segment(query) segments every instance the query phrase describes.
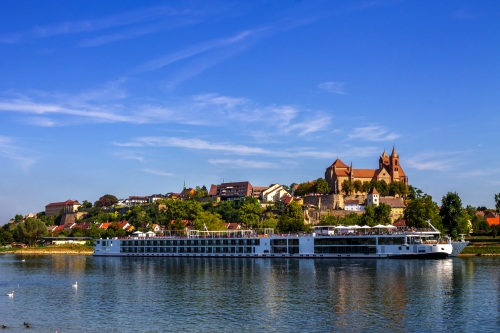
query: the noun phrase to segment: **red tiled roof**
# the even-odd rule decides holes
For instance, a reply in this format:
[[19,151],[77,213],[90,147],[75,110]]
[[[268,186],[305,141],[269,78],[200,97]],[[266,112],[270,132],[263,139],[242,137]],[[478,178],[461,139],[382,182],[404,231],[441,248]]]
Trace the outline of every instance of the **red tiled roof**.
[[404,219],[400,219],[400,220],[394,223],[393,222],[393,226],[400,227],[406,227],[406,224]]
[[375,186],[370,193],[373,194],[378,194],[380,193],[376,190]]
[[357,200],[345,200],[345,202],[343,203],[348,204],[359,204],[359,201]]
[[128,226],[128,221],[120,221],[122,222],[118,222],[118,226],[119,225],[121,229],[126,229]]
[[387,198],[381,197],[380,199],[380,203],[383,203],[388,205],[392,207],[390,208],[402,208],[406,207],[402,198]]
[[491,226],[495,225],[499,225],[500,223],[500,217],[488,217],[490,218],[486,218],[487,223]]
[[217,193],[217,185],[212,184],[209,191],[209,196],[215,196]]
[[270,187],[266,186],[253,186],[253,190],[256,191],[264,191],[268,189]]
[[494,218],[499,217],[499,215],[493,212],[488,212],[488,214],[486,214],[486,218]]
[[75,205],[79,205],[81,204],[77,201],[74,201],[70,199],[66,200],[68,201],[62,202],[51,203],[45,206],[46,207],[58,206]]
[[74,228],[78,228],[84,230],[88,229],[90,225],[90,222],[86,222],[82,223],[77,223],[77,224],[72,227]]
[[348,166],[343,162],[339,159],[337,158],[331,166],[332,167],[348,168]]
[[373,169],[353,169],[353,174],[354,178],[367,178],[371,179],[375,178],[377,170]]
[[105,223],[101,223],[99,226],[100,230],[101,229],[107,230],[111,224],[112,223],[106,222]]
[[348,177],[349,174],[347,170],[335,170],[335,174],[338,176],[343,177]]

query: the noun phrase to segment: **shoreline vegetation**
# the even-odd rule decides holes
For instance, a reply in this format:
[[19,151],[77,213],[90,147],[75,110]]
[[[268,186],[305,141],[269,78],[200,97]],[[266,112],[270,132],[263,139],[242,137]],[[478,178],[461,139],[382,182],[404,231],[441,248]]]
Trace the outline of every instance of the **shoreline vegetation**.
[[[69,246],[65,245],[63,246],[49,246],[25,248],[16,248],[0,249],[0,254],[36,255],[57,255],[61,254],[68,255],[93,255],[93,246],[77,245],[71,245]],[[470,244],[458,255],[459,257],[476,256],[500,256],[500,245],[480,245]]]
[[0,249],[0,254],[7,254],[12,253],[23,255],[55,255],[60,254],[83,255],[93,255],[93,246],[77,245],[69,245],[59,246],[55,246],[32,247],[24,248],[16,248]]

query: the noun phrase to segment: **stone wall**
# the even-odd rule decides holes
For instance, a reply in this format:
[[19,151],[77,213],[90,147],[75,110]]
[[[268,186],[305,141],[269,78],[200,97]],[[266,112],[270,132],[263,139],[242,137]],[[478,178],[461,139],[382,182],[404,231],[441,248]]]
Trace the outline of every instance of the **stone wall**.
[[63,213],[61,217],[61,220],[60,225],[68,226],[76,222],[75,213]]

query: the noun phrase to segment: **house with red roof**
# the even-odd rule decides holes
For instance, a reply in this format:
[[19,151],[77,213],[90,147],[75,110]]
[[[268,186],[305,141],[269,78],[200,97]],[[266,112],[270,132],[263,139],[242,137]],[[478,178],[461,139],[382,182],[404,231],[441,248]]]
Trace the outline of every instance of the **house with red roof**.
[[494,218],[486,218],[487,223],[491,226],[499,225],[500,223],[500,217],[496,217]]
[[100,229],[107,230],[111,225],[111,223],[109,222],[105,222],[98,225],[99,230]]

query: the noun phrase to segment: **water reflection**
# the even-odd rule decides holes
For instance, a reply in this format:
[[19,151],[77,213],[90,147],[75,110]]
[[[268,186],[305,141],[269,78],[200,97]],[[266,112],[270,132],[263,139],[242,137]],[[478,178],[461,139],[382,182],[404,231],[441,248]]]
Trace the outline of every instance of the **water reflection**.
[[[499,284],[498,279],[500,258],[458,258],[446,260],[351,260],[245,259],[215,258],[209,259],[181,258],[96,258],[81,256],[31,256],[23,264],[13,255],[0,256],[0,291],[5,294],[15,288],[17,294],[12,301],[4,297],[0,299],[0,323],[11,327],[13,332],[24,330],[21,324],[29,319],[35,331],[93,332],[172,331],[305,331],[309,332],[340,331],[373,331],[377,332],[398,331],[412,332],[431,331],[474,331],[478,329],[498,331],[499,323]],[[78,280],[78,289],[71,288]]]

